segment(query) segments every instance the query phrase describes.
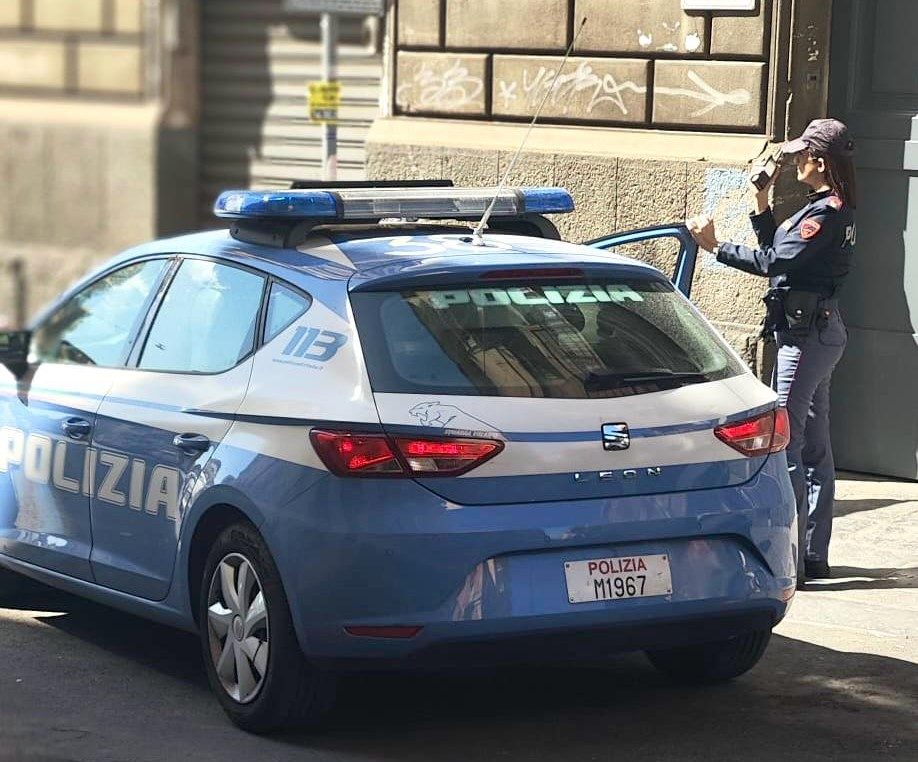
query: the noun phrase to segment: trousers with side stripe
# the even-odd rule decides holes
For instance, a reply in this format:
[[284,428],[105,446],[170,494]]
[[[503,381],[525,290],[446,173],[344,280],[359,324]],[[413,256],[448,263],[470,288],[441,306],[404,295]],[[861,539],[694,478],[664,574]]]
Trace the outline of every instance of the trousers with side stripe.
[[847,340],[847,331],[836,309],[829,318],[816,320],[808,329],[776,332],[777,356],[773,385],[779,395],[779,403],[787,409],[790,425],[790,442],[787,449],[788,464],[798,508],[798,545],[799,573],[803,573],[803,560],[828,562],[828,552],[832,529],[835,489],[835,469],[830,438],[829,409],[831,376],[844,351]]

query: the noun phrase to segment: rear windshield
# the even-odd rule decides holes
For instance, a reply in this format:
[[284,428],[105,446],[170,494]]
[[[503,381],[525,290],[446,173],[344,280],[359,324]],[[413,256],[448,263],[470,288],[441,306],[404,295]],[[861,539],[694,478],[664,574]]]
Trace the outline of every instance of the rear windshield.
[[378,392],[451,395],[568,398],[596,398],[626,396],[727,378],[744,372],[741,365],[688,303],[669,283],[649,278],[584,283],[543,283],[459,287],[352,294],[355,314],[373,388]]

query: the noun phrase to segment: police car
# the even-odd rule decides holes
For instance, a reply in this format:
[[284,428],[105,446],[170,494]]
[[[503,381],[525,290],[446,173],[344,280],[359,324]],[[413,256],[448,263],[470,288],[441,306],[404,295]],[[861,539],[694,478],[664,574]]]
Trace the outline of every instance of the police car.
[[[565,244],[545,215],[572,211],[571,195],[559,188],[347,187],[224,192],[214,209],[232,228],[157,241],[122,253],[65,294],[25,332],[0,334],[0,596],[17,572],[144,617],[199,632],[211,685],[231,720],[252,732],[320,720],[333,701],[336,673],[351,668],[603,657],[617,650],[646,650],[655,666],[679,680],[714,681],[738,676],[758,662],[795,589],[796,519],[785,454],[789,426],[773,392],[759,382],[671,281],[660,271],[614,252],[622,244],[669,236],[682,243],[675,283],[687,292],[696,251],[684,228],[670,226],[607,237],[591,246]],[[491,205],[493,214],[481,235],[469,231]]]

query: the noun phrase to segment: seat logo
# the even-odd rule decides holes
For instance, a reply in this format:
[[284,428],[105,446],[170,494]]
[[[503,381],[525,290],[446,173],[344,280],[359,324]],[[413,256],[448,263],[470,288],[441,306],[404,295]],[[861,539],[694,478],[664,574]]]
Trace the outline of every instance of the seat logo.
[[630,435],[628,427],[626,423],[610,423],[608,424],[603,424],[601,428],[603,448],[607,451],[619,451],[628,449],[630,446]]

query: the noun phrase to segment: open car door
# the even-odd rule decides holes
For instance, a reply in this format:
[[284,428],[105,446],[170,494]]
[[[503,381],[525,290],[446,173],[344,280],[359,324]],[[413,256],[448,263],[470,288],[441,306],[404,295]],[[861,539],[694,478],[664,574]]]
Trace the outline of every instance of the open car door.
[[585,245],[640,259],[653,265],[665,272],[673,272],[671,279],[677,289],[689,299],[691,295],[691,288],[697,260],[698,246],[683,223],[641,229],[614,234],[585,242]]

